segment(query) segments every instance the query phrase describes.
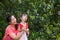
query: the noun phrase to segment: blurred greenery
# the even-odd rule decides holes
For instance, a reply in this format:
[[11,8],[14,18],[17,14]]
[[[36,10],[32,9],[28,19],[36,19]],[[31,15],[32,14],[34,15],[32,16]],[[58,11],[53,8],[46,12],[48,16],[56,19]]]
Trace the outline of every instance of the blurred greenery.
[[20,14],[25,13],[29,14],[28,15],[28,20],[30,32],[30,34],[28,38],[30,39],[28,40],[60,40],[60,0],[0,0],[0,40],[2,40],[3,34],[4,36],[5,29],[7,25],[6,18],[7,14],[10,14],[8,13],[13,14],[16,16],[18,22],[19,22],[19,18]]

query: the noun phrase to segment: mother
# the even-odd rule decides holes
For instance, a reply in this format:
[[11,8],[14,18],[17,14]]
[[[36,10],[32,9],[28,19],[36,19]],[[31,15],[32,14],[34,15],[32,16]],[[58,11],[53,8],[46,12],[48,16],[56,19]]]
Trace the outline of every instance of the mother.
[[19,31],[15,29],[16,19],[14,15],[8,15],[7,19],[8,25],[5,31],[5,36],[4,34],[3,40],[20,40],[18,39],[22,36],[23,32],[24,31],[20,32]]

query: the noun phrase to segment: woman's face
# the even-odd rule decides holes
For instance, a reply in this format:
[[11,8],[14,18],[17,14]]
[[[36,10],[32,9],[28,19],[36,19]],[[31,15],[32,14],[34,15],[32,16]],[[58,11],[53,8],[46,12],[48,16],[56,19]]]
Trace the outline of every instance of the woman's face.
[[11,19],[11,20],[10,24],[15,25],[16,23],[16,19],[12,14]]

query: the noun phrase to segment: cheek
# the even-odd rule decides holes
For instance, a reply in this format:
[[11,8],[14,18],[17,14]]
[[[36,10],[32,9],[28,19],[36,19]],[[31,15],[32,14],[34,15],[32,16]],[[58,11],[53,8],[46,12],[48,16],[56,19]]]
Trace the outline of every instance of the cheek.
[[13,19],[12,24],[16,24],[16,20],[14,20]]
[[27,20],[27,17],[25,17],[25,20]]
[[14,24],[14,21],[11,21],[12,24]]
[[25,18],[27,21],[27,16]]
[[14,24],[16,24],[16,18],[14,21]]
[[27,18],[22,19],[25,21],[26,19]]
[[27,20],[27,17],[26,18],[25,16],[21,18],[25,21]]
[[25,17],[23,17],[22,20],[25,20]]

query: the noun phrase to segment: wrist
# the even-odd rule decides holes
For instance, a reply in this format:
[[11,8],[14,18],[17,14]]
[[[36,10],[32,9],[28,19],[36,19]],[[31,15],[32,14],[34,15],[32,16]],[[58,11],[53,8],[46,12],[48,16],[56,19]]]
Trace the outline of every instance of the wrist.
[[18,31],[21,32],[21,31],[22,30]]

